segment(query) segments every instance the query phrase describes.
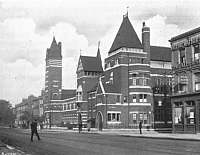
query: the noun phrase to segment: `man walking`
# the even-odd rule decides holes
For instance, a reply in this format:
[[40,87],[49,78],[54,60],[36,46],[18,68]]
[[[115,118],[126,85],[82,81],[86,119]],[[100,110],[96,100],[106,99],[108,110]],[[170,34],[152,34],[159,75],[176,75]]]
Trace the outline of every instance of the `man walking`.
[[142,134],[142,121],[140,121],[139,126],[140,134]]
[[78,115],[78,122],[79,134],[82,130],[82,117],[80,112]]
[[39,140],[40,140],[39,133],[38,135],[37,128],[37,120],[34,120],[31,124],[31,142],[33,142],[33,136],[35,133],[38,139]]

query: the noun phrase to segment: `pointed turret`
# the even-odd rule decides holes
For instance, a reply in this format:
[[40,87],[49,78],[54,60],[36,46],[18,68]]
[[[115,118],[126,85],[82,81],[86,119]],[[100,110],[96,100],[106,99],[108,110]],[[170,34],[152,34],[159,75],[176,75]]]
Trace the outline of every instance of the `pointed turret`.
[[57,43],[54,35],[53,38],[50,48],[47,48],[46,58],[48,59],[49,58],[62,58],[61,51],[61,47],[62,49],[61,45],[62,47],[61,42],[58,42],[58,45]]
[[55,36],[53,36],[53,40],[51,44],[51,48],[55,46],[57,46],[57,42],[56,41]]
[[102,64],[101,56],[100,51],[100,42],[98,42],[98,45],[97,56],[96,56],[98,61],[99,61],[100,64]]
[[127,14],[123,16],[123,20],[121,25],[119,29],[112,45],[109,51],[109,53],[110,53],[120,48],[125,47],[130,48],[134,48],[143,49],[142,45],[132,25],[128,17],[128,14]]

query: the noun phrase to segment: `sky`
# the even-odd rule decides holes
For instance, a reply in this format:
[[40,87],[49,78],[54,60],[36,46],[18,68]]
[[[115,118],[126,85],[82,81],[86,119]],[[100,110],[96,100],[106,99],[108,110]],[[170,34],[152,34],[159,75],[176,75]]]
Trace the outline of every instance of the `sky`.
[[101,43],[100,48],[103,61],[106,58],[115,36],[123,19],[123,15],[126,14],[128,8],[129,18],[139,38],[141,39],[141,33],[142,23],[144,20],[151,30],[151,45],[163,46],[170,47],[168,40],[174,36],[200,26],[200,2],[196,0],[122,0],[36,0],[0,0],[0,89],[0,99],[4,99],[9,101],[14,105],[21,102],[22,98],[26,98],[32,94],[36,96],[40,95],[41,91],[44,87],[45,75],[45,61],[46,49],[50,47],[54,35],[58,43],[62,41],[63,69],[63,89],[69,89],[76,88],[76,70],[80,54],[83,55],[96,56],[99,40]]

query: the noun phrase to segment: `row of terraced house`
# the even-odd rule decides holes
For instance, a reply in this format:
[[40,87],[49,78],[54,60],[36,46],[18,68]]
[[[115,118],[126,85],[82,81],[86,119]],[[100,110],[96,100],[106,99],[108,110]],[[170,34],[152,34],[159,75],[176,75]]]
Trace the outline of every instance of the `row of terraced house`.
[[[85,128],[88,121],[92,122],[92,126],[100,130],[106,128],[138,128],[139,122],[143,122],[143,127],[150,128],[173,128],[173,132],[199,132],[200,98],[199,89],[200,91],[200,66],[199,62],[200,54],[199,46],[200,38],[199,40],[200,29],[198,28],[177,36],[170,39],[171,47],[150,46],[150,28],[143,23],[142,26],[142,41],[140,41],[129,19],[128,14],[123,16],[121,25],[117,33],[106,58],[105,59],[102,66],[100,47],[98,46],[95,56],[84,56],[80,55],[76,72],[76,89],[72,89],[62,90],[62,46],[61,41],[57,43],[54,37],[50,47],[46,52],[45,89],[42,94],[43,106],[43,113],[45,117],[45,123],[47,127],[69,124],[76,126],[80,120]],[[78,119],[80,115],[82,120]]]

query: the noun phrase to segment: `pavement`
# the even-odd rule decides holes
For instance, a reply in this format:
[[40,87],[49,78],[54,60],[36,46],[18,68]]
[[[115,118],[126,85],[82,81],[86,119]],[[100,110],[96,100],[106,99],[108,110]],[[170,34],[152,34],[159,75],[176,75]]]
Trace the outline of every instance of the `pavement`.
[[[88,132],[87,129],[83,129],[82,133],[100,134],[109,135],[116,135],[130,137],[145,138],[162,139],[182,140],[196,141],[200,141],[200,133],[195,134],[171,133],[161,133],[156,131],[152,129],[148,130],[144,129],[142,130],[142,134],[139,134],[139,130],[137,129],[104,129],[101,131],[96,130],[98,129],[93,128]],[[63,132],[78,132],[78,129],[76,128],[72,130],[68,130],[67,128],[63,128],[55,127],[56,128],[47,129],[43,129],[38,131],[42,133],[46,133],[50,132],[52,133]]]

